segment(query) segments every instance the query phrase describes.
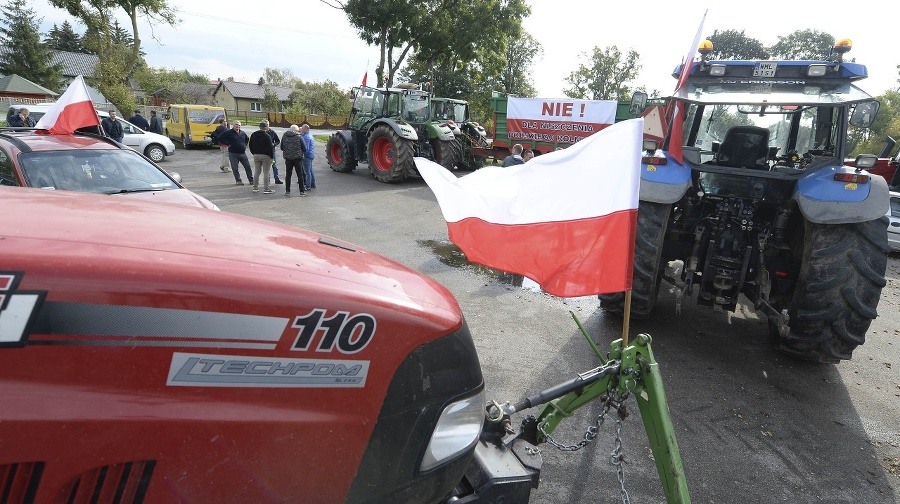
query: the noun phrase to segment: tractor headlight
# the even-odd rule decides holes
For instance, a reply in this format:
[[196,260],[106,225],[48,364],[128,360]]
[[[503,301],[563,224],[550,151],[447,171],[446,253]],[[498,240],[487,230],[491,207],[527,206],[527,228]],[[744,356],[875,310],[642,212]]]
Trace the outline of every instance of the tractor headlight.
[[425,452],[420,468],[423,472],[431,469],[462,454],[476,443],[480,435],[484,420],[485,393],[483,389],[477,395],[451,403],[442,411]]

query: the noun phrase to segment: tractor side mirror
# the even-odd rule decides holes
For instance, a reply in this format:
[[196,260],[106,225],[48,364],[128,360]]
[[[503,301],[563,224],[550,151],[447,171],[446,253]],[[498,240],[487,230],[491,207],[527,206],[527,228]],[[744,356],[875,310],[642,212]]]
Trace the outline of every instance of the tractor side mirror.
[[648,95],[643,92],[635,92],[632,96],[631,103],[629,107],[629,111],[633,116],[638,116],[647,108]]
[[858,103],[854,109],[849,122],[853,126],[863,128],[869,128],[874,121],[880,106],[880,102],[874,100]]

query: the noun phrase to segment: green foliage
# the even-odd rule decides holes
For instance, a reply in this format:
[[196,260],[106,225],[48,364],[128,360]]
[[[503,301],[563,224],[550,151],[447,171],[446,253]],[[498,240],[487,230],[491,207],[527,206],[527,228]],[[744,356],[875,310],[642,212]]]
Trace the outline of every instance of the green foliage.
[[[880,102],[880,107],[874,122],[870,128],[866,130],[851,127],[851,137],[858,140],[850,156],[854,157],[859,154],[877,154],[881,151],[888,136],[900,141],[900,89],[892,89],[875,98]],[[897,153],[896,146],[893,152]]]
[[784,37],[778,36],[779,41],[768,49],[774,59],[791,59],[824,60],[828,58],[836,40],[831,34],[810,29],[796,31]]
[[[120,63],[125,65],[124,70],[127,78],[143,63],[141,48],[141,41],[138,29],[138,19],[142,18],[152,25],[162,23],[174,26],[178,23],[175,9],[168,5],[168,0],[49,0],[51,5],[64,9],[86,26],[85,43],[88,47],[96,51],[101,62],[109,57],[110,52],[120,52],[115,47],[128,47],[130,54]],[[116,9],[120,9],[128,15],[131,22],[131,35],[123,34],[113,14]],[[86,42],[89,37],[95,39],[90,43]]]
[[262,100],[262,104],[266,111],[275,112],[279,112],[279,106],[280,102],[277,93],[271,89],[268,85],[264,85],[264,95]]
[[292,88],[303,82],[301,80],[294,76],[293,71],[287,68],[281,69],[275,69],[266,67],[264,71],[263,79],[266,83],[275,86]]
[[604,100],[628,100],[633,89],[627,84],[636,78],[641,67],[638,63],[640,55],[631,48],[625,55],[615,46],[610,46],[603,50],[595,46],[592,54],[582,53],[588,61],[579,65],[578,69],[570,74],[565,80],[573,87],[563,90],[568,97],[579,99]]
[[744,30],[726,30],[720,31],[715,29],[712,35],[707,38],[713,43],[713,51],[709,59],[718,60],[764,60],[769,58],[768,50],[765,47],[759,40],[746,36]]
[[0,42],[8,48],[0,64],[0,74],[7,75],[16,74],[37,84],[55,91],[60,90],[61,84],[61,68],[51,63],[51,57],[48,46],[41,42],[39,31],[41,19],[36,19],[34,11],[26,6],[26,0],[9,0],[0,10],[2,14],[0,21]]
[[495,47],[509,36],[517,36],[521,29],[521,19],[530,15],[530,9],[524,0],[471,0],[467,2],[456,2],[448,0],[381,0],[374,2],[367,0],[321,0],[327,4],[344,11],[350,23],[356,28],[361,39],[370,45],[377,45],[381,49],[379,62],[376,67],[377,86],[393,85],[395,76],[407,57],[416,52],[429,67],[442,56],[452,52],[462,62],[472,61],[481,47]]
[[81,53],[86,52],[83,44],[81,35],[79,35],[68,21],[64,21],[61,27],[54,24],[44,41],[49,49],[72,52]]
[[211,96],[209,86],[209,77],[202,74],[193,74],[186,70],[155,68],[143,65],[134,72],[133,78],[141,88],[149,93],[165,90],[170,103],[185,103],[204,104],[211,103]]
[[350,115],[350,101],[346,92],[342,91],[336,82],[327,80],[323,82],[315,82],[301,83],[299,88],[291,94],[291,106],[287,108],[287,113],[296,114]]

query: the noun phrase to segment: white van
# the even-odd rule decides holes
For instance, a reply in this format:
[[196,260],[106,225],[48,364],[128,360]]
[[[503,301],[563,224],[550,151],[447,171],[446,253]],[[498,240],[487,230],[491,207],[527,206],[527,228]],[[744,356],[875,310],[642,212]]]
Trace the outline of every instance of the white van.
[[[165,136],[143,130],[118,116],[117,120],[121,125],[124,133],[122,143],[143,154],[154,162],[162,162],[166,157],[175,154],[175,147],[173,142]],[[10,106],[7,115],[7,120],[18,112],[22,108],[27,108],[30,112],[29,116],[37,122],[54,103],[43,103],[41,104],[15,104]],[[101,120],[109,116],[108,112],[97,110],[97,113]]]

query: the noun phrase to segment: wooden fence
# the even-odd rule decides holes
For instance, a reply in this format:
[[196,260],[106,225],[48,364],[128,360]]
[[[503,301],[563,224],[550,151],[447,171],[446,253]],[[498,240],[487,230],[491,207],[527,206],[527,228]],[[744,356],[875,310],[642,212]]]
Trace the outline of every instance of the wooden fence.
[[331,115],[333,116],[322,115],[288,114],[284,113],[226,110],[228,116],[230,120],[239,120],[248,125],[252,125],[257,124],[266,118],[271,126],[288,128],[293,124],[300,125],[306,123],[313,129],[329,129],[336,130],[349,128],[349,117],[345,116]]

